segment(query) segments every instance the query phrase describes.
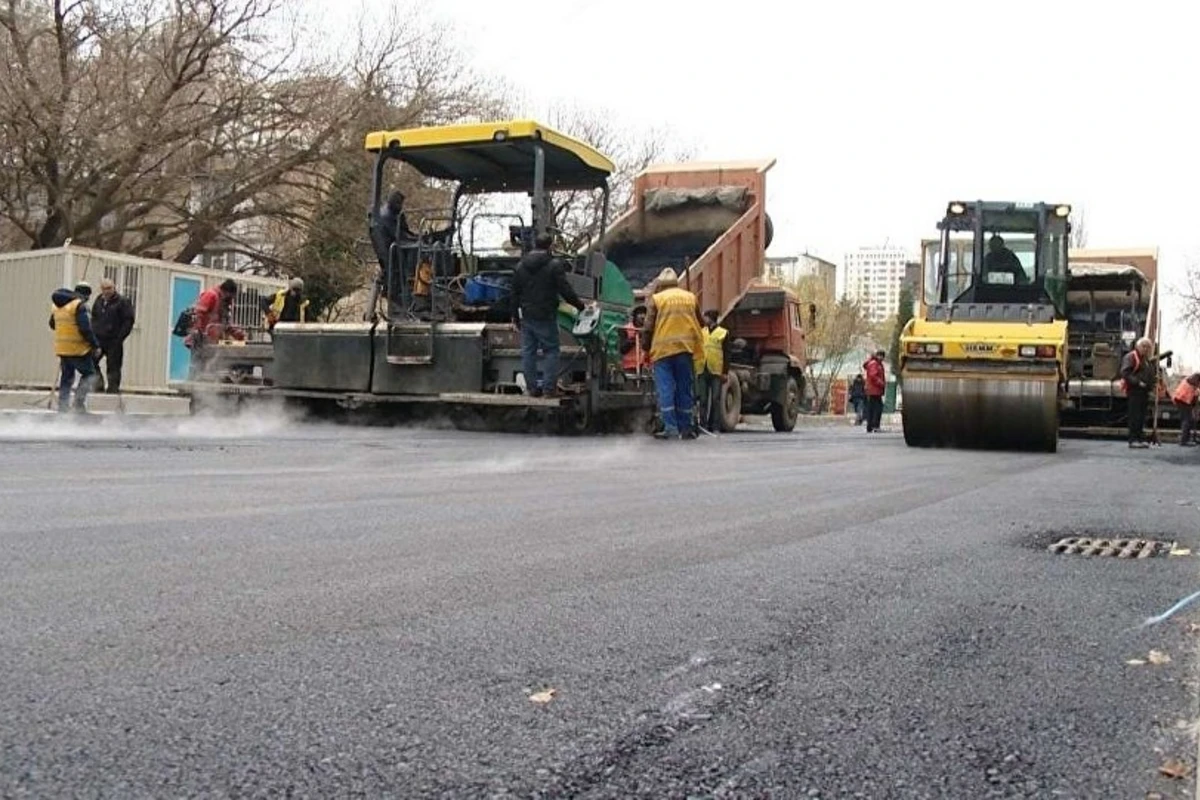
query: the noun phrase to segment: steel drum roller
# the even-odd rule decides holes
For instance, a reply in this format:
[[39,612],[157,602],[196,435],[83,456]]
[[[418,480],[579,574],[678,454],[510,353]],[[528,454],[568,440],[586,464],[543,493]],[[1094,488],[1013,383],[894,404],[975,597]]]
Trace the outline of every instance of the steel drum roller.
[[906,442],[909,446],[1025,450],[1056,452],[1058,436],[1058,382],[1056,373],[1000,375],[977,372],[906,370],[903,376],[904,401],[902,411],[903,428]]

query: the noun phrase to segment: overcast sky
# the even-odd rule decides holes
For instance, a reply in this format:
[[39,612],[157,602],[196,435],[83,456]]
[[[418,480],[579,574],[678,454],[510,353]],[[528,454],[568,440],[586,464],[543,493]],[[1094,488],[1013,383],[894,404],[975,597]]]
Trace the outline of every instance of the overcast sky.
[[[524,0],[517,5],[475,0],[440,0],[425,7],[455,27],[463,50],[477,66],[519,87],[533,116],[559,103],[591,105],[633,128],[667,124],[703,159],[777,158],[768,182],[768,208],[777,229],[771,255],[787,255],[806,249],[840,263],[845,249],[888,241],[914,249],[933,229],[948,200],[958,198],[1066,202],[1086,208],[1090,247],[1160,246],[1165,282],[1177,281],[1187,260],[1200,254],[1197,189],[1200,184],[1200,115],[1195,87],[1200,76],[1197,4],[1178,1],[1110,4],[1072,0],[1011,0],[994,6],[965,2],[835,2],[632,0]],[[332,20],[349,16],[339,0],[306,0]],[[387,8],[387,0],[366,0],[367,8]]]

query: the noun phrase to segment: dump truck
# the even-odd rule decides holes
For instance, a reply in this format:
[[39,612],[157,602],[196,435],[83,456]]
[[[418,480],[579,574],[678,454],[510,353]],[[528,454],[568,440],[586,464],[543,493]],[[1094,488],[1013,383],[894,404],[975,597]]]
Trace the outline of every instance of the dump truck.
[[769,414],[775,431],[786,432],[795,428],[804,394],[805,328],[813,325],[813,306],[805,311],[794,291],[764,282],[765,252],[773,236],[773,225],[765,209],[767,175],[775,160],[757,161],[689,163],[649,167],[634,178],[630,209],[615,221],[603,240],[603,249],[632,286],[638,303],[644,303],[660,270],[671,266],[680,276],[680,286],[696,294],[701,310],[714,310],[734,344],[728,371],[732,379],[721,389],[721,431],[732,431],[745,414]]
[[907,445],[1026,449],[1053,452],[1057,449],[1060,407],[1065,403],[1068,342],[1067,304],[1069,204],[979,201],[951,201],[939,226],[941,237],[937,256],[923,271],[919,314],[900,332],[900,374],[905,396],[901,415]]
[[[700,250],[683,279],[732,318],[744,315],[742,350],[734,359],[738,381],[728,391],[730,405],[742,409],[746,393],[784,429],[794,426],[800,398],[791,369],[803,369],[803,339],[798,310],[775,293],[750,285],[763,268],[765,168],[726,171],[678,165],[637,176],[639,205],[614,225],[612,238],[607,228],[612,162],[595,149],[537,122],[518,120],[369,133],[364,144],[375,157],[370,224],[377,233],[391,170],[401,165],[454,185],[450,208],[405,211],[416,238],[400,236],[377,254],[380,265],[366,320],[340,323],[279,323],[272,332],[272,355],[258,383],[231,380],[237,369],[200,377],[181,387],[195,399],[210,403],[213,397],[284,398],[314,409],[356,413],[371,410],[444,413],[457,423],[549,424],[561,432],[649,429],[656,404],[651,376],[623,372],[619,330],[629,322],[637,294],[628,277],[640,275],[637,264],[623,270],[602,248],[611,241],[626,247],[665,217],[681,220],[695,217],[695,198],[664,209],[643,206],[657,174],[676,176],[666,183],[689,189],[702,186],[723,198],[734,225],[718,230]],[[596,242],[577,253],[557,253],[567,266],[566,279],[590,307],[581,314],[560,306],[561,370],[554,378],[563,395],[539,398],[528,393],[508,290],[517,263],[539,235],[553,232],[552,192],[590,192],[599,198]],[[468,198],[516,194],[530,197],[529,215],[466,210]],[[508,249],[476,246],[479,222],[507,222]]]

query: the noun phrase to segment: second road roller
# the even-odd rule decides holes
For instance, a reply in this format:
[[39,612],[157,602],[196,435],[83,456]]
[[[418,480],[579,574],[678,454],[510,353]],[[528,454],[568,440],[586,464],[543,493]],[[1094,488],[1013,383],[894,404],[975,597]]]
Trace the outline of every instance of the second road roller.
[[902,413],[904,437],[909,446],[1057,451],[1060,408],[1066,383],[1068,250],[1071,206],[1064,204],[981,201],[951,201],[939,226],[941,250],[923,269],[919,314],[904,327],[900,339],[900,371],[904,394]]

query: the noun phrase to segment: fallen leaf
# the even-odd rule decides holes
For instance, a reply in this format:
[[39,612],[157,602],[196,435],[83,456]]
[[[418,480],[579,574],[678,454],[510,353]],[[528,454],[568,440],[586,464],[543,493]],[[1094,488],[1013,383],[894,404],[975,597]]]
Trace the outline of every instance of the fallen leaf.
[[1200,631],[1200,623],[1192,622],[1188,624],[1187,632],[1189,634],[1194,634]]
[[1178,759],[1169,759],[1159,767],[1159,772],[1165,776],[1176,779],[1182,779],[1187,777],[1191,772],[1191,766]]
[[551,688],[540,692],[535,693],[529,696],[529,701],[539,704],[546,704],[552,701],[557,693],[556,689]]
[[1155,650],[1151,650],[1148,655],[1148,662],[1154,665],[1160,665],[1170,663],[1171,657],[1166,653]]
[[1145,800],[1165,800],[1165,796],[1158,792],[1150,792],[1146,794]]
[[1177,547],[1172,549],[1171,548],[1169,555],[1172,556],[1190,556],[1192,551],[1188,548],[1181,548]]
[[1148,662],[1142,659],[1130,659],[1125,662],[1127,665],[1138,666],[1144,665]]

